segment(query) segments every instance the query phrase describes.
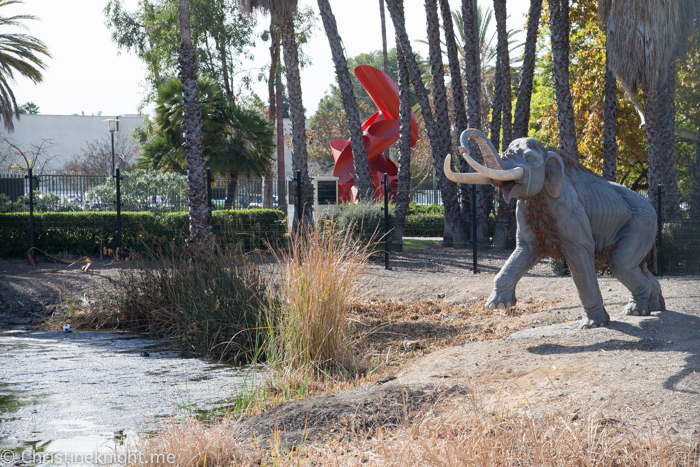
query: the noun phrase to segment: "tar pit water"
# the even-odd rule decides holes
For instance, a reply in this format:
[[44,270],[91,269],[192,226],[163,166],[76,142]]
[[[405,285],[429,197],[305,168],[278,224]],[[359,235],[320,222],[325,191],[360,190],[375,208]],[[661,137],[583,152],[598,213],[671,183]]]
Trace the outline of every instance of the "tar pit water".
[[159,425],[171,417],[212,411],[231,404],[231,400],[254,382],[254,372],[248,369],[183,357],[173,345],[134,334],[109,332],[71,332],[12,330],[0,330],[0,466],[55,464],[60,465],[129,464],[135,459],[111,458],[110,454],[157,430]]

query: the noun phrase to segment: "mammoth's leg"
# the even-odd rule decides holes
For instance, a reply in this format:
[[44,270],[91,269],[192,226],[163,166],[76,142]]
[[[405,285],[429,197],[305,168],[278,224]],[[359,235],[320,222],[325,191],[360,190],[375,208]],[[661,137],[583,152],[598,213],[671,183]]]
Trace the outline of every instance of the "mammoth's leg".
[[517,243],[516,248],[506,263],[495,278],[493,291],[486,303],[486,306],[491,309],[498,308],[507,308],[515,305],[517,301],[515,293],[515,289],[518,282],[525,273],[535,264],[541,259],[541,256],[536,256],[533,251],[532,244],[534,240],[534,235],[526,223],[525,216],[526,204],[522,201],[518,201],[516,210],[517,224]]
[[587,328],[603,326],[610,321],[609,315],[604,308],[602,297],[597,280],[594,259],[593,249],[592,245],[583,245],[579,243],[567,242],[562,244],[562,249],[580,298],[587,316],[581,321],[581,328]]
[[650,282],[652,289],[649,304],[649,311],[665,311],[665,301],[662,294],[660,284],[658,280],[650,272],[647,267],[646,260],[640,266],[643,273],[647,278]]
[[651,247],[648,238],[653,242],[653,231],[651,236],[643,236],[644,230],[653,230],[654,226],[645,225],[649,222],[630,222],[621,232],[621,235],[610,255],[609,267],[614,276],[631,292],[632,297],[624,310],[626,314],[638,316],[650,315],[650,300],[653,300],[654,290],[660,290],[658,283],[652,283],[640,266]]

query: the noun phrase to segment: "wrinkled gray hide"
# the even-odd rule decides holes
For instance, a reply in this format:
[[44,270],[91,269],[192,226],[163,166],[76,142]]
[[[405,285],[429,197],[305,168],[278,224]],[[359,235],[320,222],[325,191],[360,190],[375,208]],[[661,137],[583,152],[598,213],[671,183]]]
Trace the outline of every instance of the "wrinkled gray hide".
[[[606,264],[615,277],[628,288],[632,296],[625,308],[626,314],[643,315],[665,308],[659,283],[647,269],[646,260],[654,244],[656,232],[656,213],[650,203],[643,197],[620,185],[606,181],[561,152],[542,146],[531,137],[514,140],[503,155],[498,155],[488,139],[480,132],[469,129],[462,134],[460,151],[477,173],[452,173],[448,156],[445,165],[447,177],[458,183],[492,184],[500,187],[506,200],[517,197],[517,247],[495,279],[494,290],[487,302],[488,308],[506,308],[516,304],[515,288],[521,277],[544,256],[563,256],[566,260],[587,316],[582,320],[581,327],[603,326],[611,320],[604,307],[596,275],[596,256],[600,264]],[[484,157],[484,165],[477,164],[467,150],[470,137],[477,142]]]

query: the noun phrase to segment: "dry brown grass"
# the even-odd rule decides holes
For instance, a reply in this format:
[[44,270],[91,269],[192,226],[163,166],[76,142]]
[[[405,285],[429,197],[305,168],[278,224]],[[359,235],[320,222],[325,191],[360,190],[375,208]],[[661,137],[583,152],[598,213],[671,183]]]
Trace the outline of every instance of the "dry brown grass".
[[[348,318],[355,324],[356,347],[355,352],[374,361],[364,363],[375,373],[392,373],[391,369],[406,362],[407,359],[440,349],[477,341],[501,339],[522,328],[531,325],[535,318],[554,307],[556,302],[552,300],[521,299],[516,306],[507,310],[491,310],[484,307],[484,301],[473,301],[461,304],[447,304],[437,300],[413,301],[399,301],[368,298],[356,302]],[[406,341],[415,343],[411,347],[419,352],[408,352],[405,345]],[[548,318],[556,321],[556,316]]]
[[236,425],[227,420],[213,427],[208,427],[195,420],[174,424],[139,448],[145,459],[160,454],[175,454],[177,466],[267,465],[298,466],[339,465],[418,466],[686,466],[700,466],[700,436],[693,439],[672,437],[660,427],[637,430],[630,427],[619,413],[609,408],[603,411],[602,406],[572,413],[568,411],[532,414],[526,408],[514,412],[498,401],[483,395],[472,393],[461,399],[453,399],[423,409],[422,414],[396,429],[380,428],[369,437],[363,434],[349,436],[340,429],[335,439],[327,439],[325,444],[308,444],[291,450],[281,449],[277,432],[268,441],[271,449],[261,449],[262,441],[255,438],[247,445],[237,443],[231,438]]

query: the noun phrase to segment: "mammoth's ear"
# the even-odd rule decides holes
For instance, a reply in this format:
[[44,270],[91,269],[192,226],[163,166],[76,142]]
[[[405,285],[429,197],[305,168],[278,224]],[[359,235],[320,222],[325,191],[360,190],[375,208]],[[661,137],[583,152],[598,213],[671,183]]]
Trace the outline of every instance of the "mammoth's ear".
[[560,157],[553,152],[548,152],[545,167],[545,178],[544,185],[549,195],[554,198],[558,198],[560,195],[563,182],[563,163]]

